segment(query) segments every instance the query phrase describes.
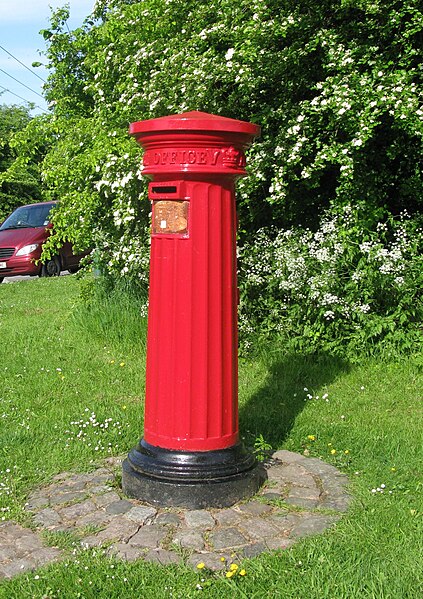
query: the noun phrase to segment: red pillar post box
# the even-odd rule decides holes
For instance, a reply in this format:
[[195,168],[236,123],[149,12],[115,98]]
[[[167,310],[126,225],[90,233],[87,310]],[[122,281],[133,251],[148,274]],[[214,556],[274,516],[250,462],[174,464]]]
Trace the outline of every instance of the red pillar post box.
[[151,249],[144,438],[129,454],[123,465],[123,489],[129,495],[154,504],[192,507],[224,507],[255,493],[266,477],[263,470],[239,440],[238,422],[237,339],[237,295],[235,180],[245,174],[245,150],[260,132],[259,126],[196,111],[131,124],[130,132],[144,149],[143,173],[150,178],[149,193],[152,209]]

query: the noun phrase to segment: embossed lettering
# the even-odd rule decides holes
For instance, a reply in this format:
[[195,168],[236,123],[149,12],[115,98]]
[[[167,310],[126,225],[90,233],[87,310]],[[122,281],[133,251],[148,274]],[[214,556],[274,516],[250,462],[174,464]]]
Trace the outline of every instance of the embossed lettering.
[[211,158],[211,163],[213,166],[216,165],[220,152],[220,150],[216,150],[214,151],[210,151],[213,152]]
[[199,149],[154,150],[145,152],[143,159],[143,163],[145,167],[172,165],[205,165],[214,166],[221,165],[228,168],[241,168],[245,166],[245,154],[232,146],[228,148],[217,149],[213,148]]

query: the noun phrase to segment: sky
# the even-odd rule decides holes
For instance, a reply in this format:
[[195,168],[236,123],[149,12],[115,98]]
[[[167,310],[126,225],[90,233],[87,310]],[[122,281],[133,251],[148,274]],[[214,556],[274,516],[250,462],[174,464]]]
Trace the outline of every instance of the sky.
[[[47,110],[47,106],[42,94],[43,79],[47,78],[48,72],[44,67],[32,68],[32,62],[45,62],[39,51],[45,50],[44,38],[38,33],[42,29],[48,28],[49,24],[50,7],[57,8],[66,4],[70,4],[70,17],[68,24],[70,31],[80,26],[85,18],[91,13],[95,0],[0,0],[0,104],[12,104],[25,105],[25,100],[37,104],[36,108],[31,111],[32,115],[40,114]],[[14,59],[21,61],[30,71],[21,64]]]

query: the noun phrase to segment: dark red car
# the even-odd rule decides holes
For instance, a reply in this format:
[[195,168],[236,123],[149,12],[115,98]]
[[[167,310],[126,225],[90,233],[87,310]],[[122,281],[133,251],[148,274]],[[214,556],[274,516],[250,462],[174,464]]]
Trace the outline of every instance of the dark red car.
[[57,255],[43,263],[39,262],[42,250],[42,246],[49,236],[52,226],[50,222],[51,212],[58,202],[46,202],[22,206],[16,209],[3,223],[0,227],[0,283],[7,277],[22,275],[39,276],[58,276],[63,269],[75,273],[79,268],[80,259],[84,255],[75,255],[72,250],[72,245],[66,242]]

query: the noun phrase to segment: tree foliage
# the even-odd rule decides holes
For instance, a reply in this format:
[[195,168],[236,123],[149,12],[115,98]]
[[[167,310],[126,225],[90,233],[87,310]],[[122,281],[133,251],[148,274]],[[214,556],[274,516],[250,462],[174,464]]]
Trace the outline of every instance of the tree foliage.
[[0,105],[0,222],[6,218],[14,208],[24,203],[40,200],[40,179],[36,164],[32,162],[23,166],[22,161],[17,160],[16,139],[26,128],[30,122],[29,109],[19,106]]
[[239,207],[242,226],[247,235],[261,226],[274,224],[278,227],[299,223],[316,225],[319,215],[329,206],[350,202],[363,204],[374,214],[386,206],[394,214],[405,208],[414,213],[421,208],[422,187],[419,160],[422,142],[421,66],[422,17],[417,0],[326,0],[322,2],[275,0],[211,0],[147,0],[141,1],[101,0],[82,28],[69,33],[66,27],[67,8],[54,12],[49,30],[42,31],[48,45],[47,56],[51,71],[47,92],[54,114],[51,124],[57,139],[44,164],[45,182],[63,201],[63,224],[79,239],[93,237],[132,235],[136,219],[145,225],[148,208],[138,205],[140,152],[127,134],[128,122],[196,109],[260,123],[263,136],[250,151],[250,177],[239,185]]
[[262,135],[248,153],[250,176],[238,183],[238,207],[241,225],[240,244],[247,244],[262,227],[274,227],[273,232],[299,226],[316,232],[325,220],[337,217],[341,227],[344,208],[352,205],[360,215],[360,230],[368,232],[406,210],[413,218],[421,212],[422,184],[420,159],[422,147],[422,16],[419,0],[266,0],[98,0],[92,13],[79,30],[67,31],[68,9],[54,11],[50,28],[43,31],[50,71],[46,93],[52,109],[52,118],[39,120],[41,138],[53,140],[43,164],[44,181],[51,194],[61,199],[61,207],[56,213],[56,235],[51,238],[52,245],[68,238],[81,247],[96,246],[95,259],[103,273],[146,281],[149,207],[140,170],[141,151],[128,135],[128,123],[189,110],[200,110],[261,124]]

